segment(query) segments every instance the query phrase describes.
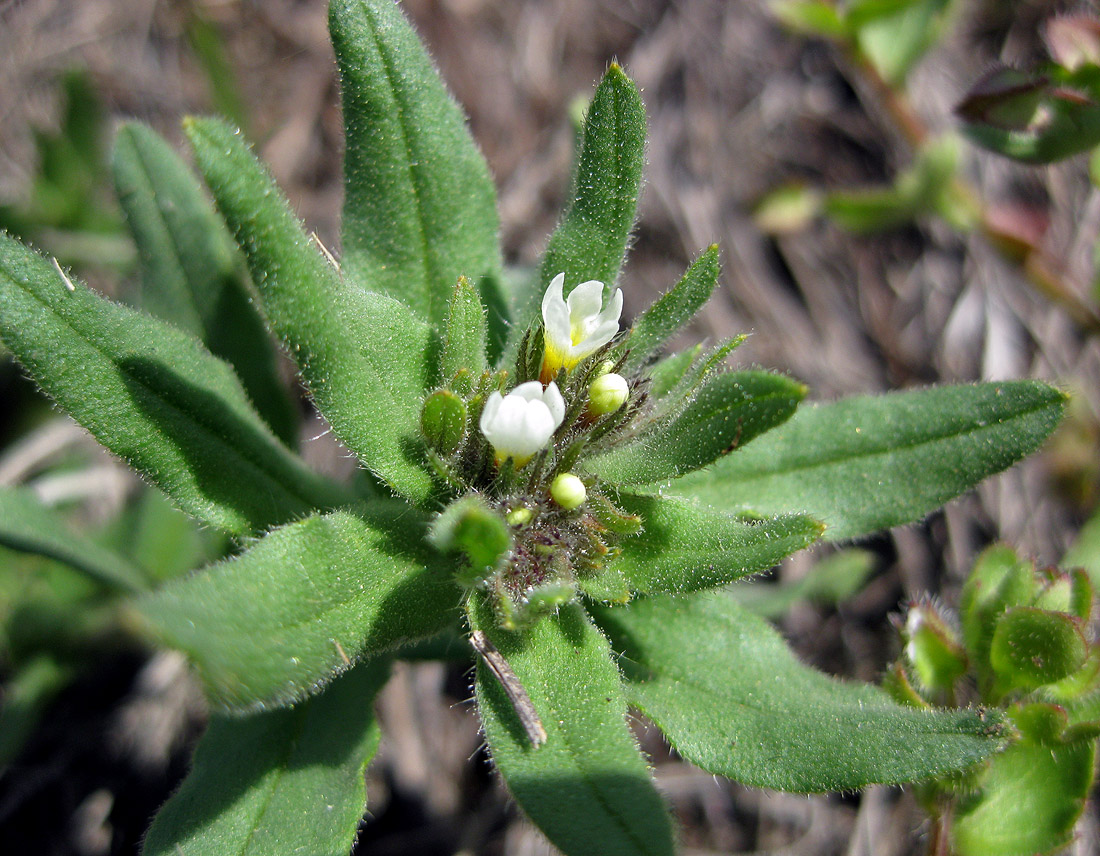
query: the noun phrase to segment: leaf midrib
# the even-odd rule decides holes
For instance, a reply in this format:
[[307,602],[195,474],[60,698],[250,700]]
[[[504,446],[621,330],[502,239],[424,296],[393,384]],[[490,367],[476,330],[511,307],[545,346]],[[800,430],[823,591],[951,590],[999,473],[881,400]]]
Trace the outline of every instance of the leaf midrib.
[[624,835],[629,840],[635,845],[640,853],[652,852],[645,846],[646,842],[637,836],[625,818],[609,804],[593,778],[579,760],[583,753],[576,750],[569,731],[558,725],[559,720],[568,721],[568,710],[564,716],[559,716],[561,709],[557,703],[557,695],[552,693],[552,687],[543,670],[540,670],[539,676],[543,698],[547,699],[552,715],[550,719],[552,728],[559,735],[567,750],[567,756],[586,787]]
[[423,190],[417,171],[414,167],[414,159],[410,144],[410,131],[406,109],[399,95],[393,58],[386,50],[384,42],[378,37],[379,22],[367,3],[360,1],[360,6],[370,23],[370,37],[378,54],[391,96],[398,107],[396,111],[397,123],[401,136],[401,152],[404,156],[404,164],[413,193],[415,212],[415,220],[420,251],[418,255],[422,272],[421,291],[427,305],[427,317],[434,322],[437,313],[436,302],[433,298],[432,285],[436,278],[430,257],[428,232],[422,198]]

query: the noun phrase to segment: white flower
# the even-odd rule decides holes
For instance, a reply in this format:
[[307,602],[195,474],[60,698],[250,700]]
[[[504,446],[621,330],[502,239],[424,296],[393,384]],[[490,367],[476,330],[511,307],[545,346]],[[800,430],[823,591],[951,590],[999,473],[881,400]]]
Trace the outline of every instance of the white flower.
[[494,448],[498,464],[510,456],[514,459],[516,466],[521,466],[545,446],[564,418],[565,404],[557,385],[552,382],[544,389],[540,381],[532,381],[518,385],[505,396],[493,391],[486,403],[480,419],[480,430]]
[[598,281],[586,281],[573,289],[567,299],[563,299],[564,273],[559,273],[551,282],[543,298],[542,311],[544,326],[544,354],[541,377],[545,381],[552,379],[561,368],[569,369],[607,344],[618,333],[623,301],[621,289],[615,289],[606,307],[602,307],[604,284]]

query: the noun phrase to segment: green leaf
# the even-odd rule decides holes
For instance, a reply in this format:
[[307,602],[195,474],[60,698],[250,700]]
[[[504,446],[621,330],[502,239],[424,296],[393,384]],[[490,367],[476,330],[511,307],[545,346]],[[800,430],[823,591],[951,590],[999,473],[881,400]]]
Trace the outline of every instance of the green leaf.
[[635,594],[686,593],[719,586],[752,574],[768,570],[786,556],[812,544],[824,530],[820,523],[803,515],[788,515],[766,519],[734,516],[687,500],[620,494],[617,499],[623,511],[640,516],[644,527],[640,534],[623,539],[620,544],[621,551],[597,576],[580,582],[585,594],[594,599],[625,602]]
[[764,618],[775,619],[786,613],[795,602],[806,600],[831,605],[840,603],[855,595],[873,572],[876,564],[875,553],[850,547],[818,560],[807,574],[797,581],[781,584],[763,583],[735,586],[729,590],[741,606]]
[[411,27],[392,0],[336,0],[330,4],[329,27],[340,71],[346,139],[345,162],[346,188],[343,221],[344,264],[350,277],[365,287],[398,298],[435,325],[442,325],[453,285],[461,275],[476,283],[486,276],[499,281],[500,263],[495,191],[485,162],[473,142],[459,108],[445,89]]
[[279,438],[291,448],[297,445],[298,413],[277,373],[272,343],[242,278],[239,259],[231,238],[191,172],[166,142],[149,127],[132,122],[124,124],[118,134],[112,164],[116,189],[137,247],[143,270],[143,306],[148,312],[197,336],[216,355],[232,364],[251,400]]
[[1082,527],[1075,542],[1065,554],[1059,565],[1064,568],[1083,567],[1088,574],[1095,588],[1100,589],[1100,510],[1096,510]]
[[1045,745],[1026,736],[992,759],[977,781],[975,794],[961,800],[950,828],[952,851],[960,856],[1018,856],[1050,852],[1070,842],[1074,825],[1082,813],[1091,782],[1095,758],[1095,741],[1057,746]]
[[612,660],[608,642],[576,604],[564,607],[557,614],[540,620],[526,633],[509,632],[497,627],[492,609],[481,597],[471,598],[469,615],[472,630],[483,632],[523,689],[545,733],[545,743],[533,745],[499,679],[479,660],[476,686],[479,711],[492,757],[508,788],[526,814],[566,856],[599,853],[603,856],[635,856],[673,853],[672,832],[667,812],[654,788],[651,775],[626,722],[626,706],[619,672]]
[[252,408],[233,371],[190,336],[165,323],[109,301],[65,277],[57,267],[7,236],[0,235],[0,337],[42,389],[112,452],[122,457],[190,514],[209,524],[238,535],[260,530],[345,500],[340,488],[310,472],[301,461],[278,442]]
[[675,491],[726,509],[747,508],[766,515],[801,511],[827,523],[826,540],[849,539],[916,520],[993,474],[1003,470],[1039,447],[1058,423],[1067,397],[1061,391],[1037,381],[1011,381],[935,388],[870,397],[858,397],[800,409],[792,419],[734,455],[727,456],[712,467],[677,481]]
[[1087,645],[1078,623],[1074,618],[1063,613],[1019,606],[1011,608],[998,619],[992,640],[990,655],[991,665],[1000,678],[1013,688],[1030,689],[1056,682],[1070,675],[1083,665],[1087,654]]
[[849,12],[849,26],[855,29],[859,47],[886,82],[894,86],[901,86],[910,70],[935,43],[943,26],[944,18],[952,4],[950,0],[911,0],[884,3],[873,0],[869,3],[861,3]]
[[[565,295],[586,280],[600,280],[609,289],[617,280],[634,222],[643,169],[646,127],[644,107],[637,88],[617,63],[612,63],[596,91],[586,116],[582,146],[574,182],[573,196],[561,222],[551,237],[540,267],[540,288],[544,290],[556,274],[565,273]],[[524,313],[516,316],[521,325],[528,323],[534,307],[528,307]]]
[[641,367],[655,353],[701,309],[716,287],[720,272],[719,253],[717,245],[713,245],[694,262],[677,285],[648,307],[634,322],[627,344],[630,352],[622,373],[628,374]]
[[74,533],[61,515],[41,503],[30,489],[0,488],[0,544],[17,550],[46,556],[65,563],[111,589],[126,592],[137,592],[148,587],[142,571],[120,555],[90,540]]
[[365,768],[377,749],[380,734],[371,702],[389,675],[389,663],[367,663],[349,672],[316,697],[292,709],[261,712],[241,719],[215,715],[197,746],[190,774],[156,817],[142,847],[143,856],[226,856],[287,856],[304,853],[329,856],[345,856],[351,850],[366,803]]
[[678,416],[657,427],[645,424],[630,438],[604,452],[595,454],[583,460],[584,467],[610,482],[622,484],[648,484],[674,478],[704,466],[746,444],[758,435],[790,418],[806,390],[805,386],[787,377],[762,371],[744,371],[719,374],[710,379]]
[[1000,721],[993,715],[968,711],[924,711],[899,705],[874,686],[841,682],[801,664],[773,628],[738,605],[726,592],[717,592],[686,598],[644,598],[624,607],[599,609],[594,613],[629,670],[628,698],[662,729],[679,755],[706,770],[752,786],[800,792],[847,790],[871,784],[913,781],[961,770],[993,753],[1002,745]]
[[487,367],[485,350],[487,333],[486,316],[477,291],[463,276],[454,288],[445,324],[441,359],[443,384],[449,384],[461,369],[467,369],[473,378],[477,378]]
[[221,121],[193,118],[185,124],[198,163],[222,213],[247,256],[251,270],[273,328],[286,343],[318,405],[343,443],[392,489],[416,501],[425,501],[433,487],[428,473],[421,467],[422,443],[418,435],[419,407],[434,371],[430,328],[399,300],[365,291],[359,284],[342,276],[313,246],[269,174],[239,135]]
[[1012,548],[1006,545],[993,545],[985,550],[977,559],[963,587],[960,597],[960,615],[964,641],[974,670],[983,686],[988,687],[993,678],[990,652],[997,622],[1009,608],[1031,603],[1036,591],[1034,568],[1029,561],[1021,560]]
[[320,685],[356,661],[439,632],[457,619],[458,590],[452,582],[449,564],[423,546],[427,520],[401,503],[377,500],[363,517],[344,512],[312,517],[271,532],[244,553],[186,579],[171,582],[139,605],[157,636],[190,655],[215,701],[234,709],[291,704],[316,691]]
[[829,38],[841,39],[848,36],[848,27],[838,8],[829,0],[775,0],[770,5],[771,12],[786,26],[799,33]]

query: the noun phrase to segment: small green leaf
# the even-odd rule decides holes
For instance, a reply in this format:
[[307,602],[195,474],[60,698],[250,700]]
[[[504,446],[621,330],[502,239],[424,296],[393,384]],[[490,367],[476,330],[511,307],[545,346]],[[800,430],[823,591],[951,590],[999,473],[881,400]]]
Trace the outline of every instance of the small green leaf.
[[904,652],[922,689],[932,693],[948,694],[952,691],[955,682],[967,672],[967,657],[954,629],[943,616],[936,602],[927,600],[909,605],[903,632],[905,643]]
[[116,189],[137,247],[143,270],[143,306],[148,312],[197,336],[216,355],[232,364],[253,404],[283,442],[293,449],[297,443],[298,420],[296,410],[277,374],[272,343],[240,272],[241,264],[230,236],[185,163],[157,133],[138,122],[124,123],[118,134],[112,164]]
[[612,483],[627,484],[648,484],[674,478],[704,466],[744,445],[755,437],[788,419],[794,412],[806,389],[803,385],[784,376],[758,371],[720,373],[710,379],[679,415],[659,427],[645,425],[629,440],[585,459],[582,466]]
[[525,693],[545,734],[545,743],[533,745],[499,679],[479,660],[476,686],[479,709],[491,755],[507,787],[526,814],[565,856],[599,853],[603,856],[669,856],[673,853],[672,826],[626,721],[626,706],[619,673],[612,660],[608,642],[575,603],[537,622],[525,633],[511,633],[496,627],[492,608],[479,596],[470,602],[470,627],[485,634]]
[[365,769],[377,749],[380,734],[371,702],[388,677],[389,663],[364,664],[337,680],[321,694],[292,709],[259,712],[239,719],[216,714],[196,747],[191,773],[157,815],[142,847],[142,856],[226,856],[291,856],[302,853],[346,856],[353,846],[366,803]]
[[434,635],[457,619],[458,590],[451,580],[450,567],[423,545],[427,520],[402,503],[377,500],[363,517],[344,512],[315,516],[271,532],[245,552],[186,579],[171,582],[139,605],[156,635],[190,655],[215,701],[233,709],[291,704],[307,696],[351,664],[410,641]]
[[485,162],[472,140],[459,107],[448,94],[414,32],[393,0],[336,0],[330,4],[329,27],[340,71],[346,137],[345,160],[346,189],[343,223],[344,263],[350,277],[367,289],[382,292],[399,299],[436,326],[442,326],[454,283],[462,275],[477,283],[489,276],[494,284],[501,276],[495,191]]
[[848,12],[848,24],[854,31],[860,48],[885,81],[893,86],[901,86],[912,68],[935,43],[943,26],[944,21],[953,0],[887,0],[872,0],[852,5]]
[[738,517],[685,500],[620,494],[618,500],[624,511],[641,519],[643,528],[640,534],[625,538],[620,543],[621,553],[609,561],[606,568],[592,578],[580,581],[586,595],[597,600],[626,602],[635,594],[676,594],[713,588],[770,568],[786,556],[813,543],[823,531],[820,523],[802,515],[788,515],[769,519]]
[[[539,286],[543,290],[559,272],[565,274],[565,294],[584,281],[599,280],[609,289],[617,280],[634,222],[643,169],[646,127],[644,107],[637,88],[618,64],[612,63],[596,91],[586,114],[582,146],[574,182],[572,200],[550,241],[540,267]],[[522,327],[534,313],[532,306],[517,317]]]
[[141,571],[122,556],[86,538],[76,535],[59,514],[41,503],[30,489],[0,487],[0,544],[16,550],[47,556],[69,565],[111,589],[131,593],[145,589],[147,584]]
[[651,382],[650,393],[653,397],[659,399],[669,394],[674,387],[681,382],[691,366],[703,352],[703,344],[698,344],[692,347],[662,359],[649,368],[646,373]]
[[1044,76],[1026,74],[1012,68],[996,67],[975,84],[955,110],[963,121],[962,130],[971,141],[998,154],[1028,163],[1038,164],[1055,162],[1093,148],[1100,142],[1100,106],[1094,98],[1060,85]]
[[513,541],[511,532],[506,522],[477,495],[468,495],[454,502],[432,523],[430,536],[433,543],[442,551],[461,551],[470,562],[467,571],[457,576],[463,584],[473,586],[493,572],[511,549]]
[[961,799],[950,829],[952,851],[960,856],[1017,856],[1051,852],[1068,843],[1072,836],[1073,827],[1083,811],[1091,782],[1095,760],[1095,741],[1052,747],[1025,736],[994,757],[978,778],[972,795]]
[[679,479],[674,490],[724,509],[746,508],[764,514],[803,512],[827,523],[826,540],[848,539],[916,520],[993,474],[1003,470],[1039,447],[1060,420],[1067,396],[1055,388],[1037,381],[1010,381],[896,393],[875,397],[859,397],[799,409],[793,418],[735,454],[724,457],[711,468]]
[[0,764],[7,768],[20,754],[54,699],[73,678],[73,669],[58,662],[53,654],[43,653],[32,657],[29,661],[14,667],[7,664],[4,691],[0,704]]
[[1031,689],[1056,682],[1070,675],[1082,666],[1087,654],[1087,646],[1077,621],[1069,615],[1028,607],[1013,607],[999,618],[993,635],[990,653],[991,665],[1002,681],[1012,688]]
[[1088,574],[1094,587],[1100,590],[1100,509],[1098,509],[1082,527],[1078,534],[1077,539],[1065,554],[1059,565],[1064,568],[1082,567]]
[[60,269],[9,237],[0,234],[0,337],[42,389],[111,451],[126,460],[190,514],[211,525],[239,535],[253,532],[347,500],[343,490],[310,472],[301,461],[278,442],[252,408],[234,372],[190,336],[165,323],[109,301],[64,276]]
[[477,291],[463,276],[454,288],[445,325],[441,359],[443,384],[449,384],[461,369],[465,369],[475,378],[487,369],[485,349],[487,332],[486,316]]
[[963,587],[960,597],[960,613],[964,642],[970,657],[972,667],[982,684],[988,687],[993,677],[990,652],[996,625],[1003,614],[1010,608],[1031,603],[1036,593],[1033,564],[1019,558],[1011,547],[1004,545],[995,545],[986,549],[977,559]]
[[718,246],[713,245],[690,267],[678,284],[658,299],[635,320],[627,344],[630,352],[622,373],[627,374],[639,368],[702,308],[716,287],[720,270]]
[[688,598],[643,598],[625,607],[600,608],[594,613],[628,672],[627,697],[662,729],[680,756],[706,770],[752,786],[800,792],[856,789],[869,784],[913,781],[961,770],[993,753],[1002,746],[1000,720],[994,715],[963,711],[925,711],[899,705],[874,686],[840,682],[800,663],[771,625],[740,607],[726,592],[715,592]]
[[198,163],[222,213],[244,251],[273,328],[286,343],[318,405],[343,443],[392,489],[415,501],[425,501],[432,488],[431,478],[421,465],[422,447],[418,430],[419,408],[434,369],[430,360],[431,330],[402,303],[385,295],[368,292],[355,282],[343,277],[310,241],[273,180],[239,134],[218,120],[192,119],[184,123]]
[[848,27],[837,6],[828,0],[776,0],[768,7],[778,20],[791,29],[802,34],[838,39],[845,38],[848,34]]

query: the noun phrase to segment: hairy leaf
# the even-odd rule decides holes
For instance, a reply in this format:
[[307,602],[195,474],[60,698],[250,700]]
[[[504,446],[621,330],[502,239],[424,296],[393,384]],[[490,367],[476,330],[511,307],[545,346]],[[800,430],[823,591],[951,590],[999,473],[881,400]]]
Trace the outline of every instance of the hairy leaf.
[[746,508],[765,514],[803,511],[827,524],[825,539],[836,540],[852,538],[918,519],[987,477],[1002,470],[1038,448],[1059,422],[1066,398],[1059,390],[1037,381],[1010,381],[936,388],[871,397],[858,397],[801,409],[788,422],[710,468],[677,481],[675,490],[725,509]]
[[898,705],[876,687],[839,681],[801,664],[772,627],[737,604],[726,592],[716,592],[688,598],[644,598],[624,607],[599,609],[594,613],[628,670],[628,698],[662,729],[679,755],[704,769],[749,785],[798,792],[817,792],[858,788],[869,784],[913,781],[958,771],[992,754],[1003,745],[1000,723],[993,715],[967,711],[924,711]]
[[624,369],[629,372],[640,367],[701,309],[715,289],[720,271],[718,247],[714,245],[695,261],[678,283],[643,312],[634,322],[628,341],[630,352]]
[[442,383],[449,384],[461,369],[466,369],[475,380],[487,367],[485,350],[487,331],[485,311],[477,291],[466,278],[461,278],[453,291],[445,324],[442,348]]
[[[646,126],[644,108],[637,87],[626,75],[618,64],[612,63],[596,91],[585,118],[582,145],[574,183],[572,200],[550,241],[540,267],[540,288],[544,289],[557,274],[565,273],[564,294],[586,280],[599,280],[609,287],[617,280],[634,220],[643,170]],[[521,324],[527,323],[532,312],[516,315]]]
[[364,664],[338,679],[321,694],[292,709],[259,712],[241,719],[215,715],[197,746],[191,772],[156,817],[141,849],[144,856],[226,856],[290,856],[306,852],[320,856],[345,856],[351,850],[366,803],[365,768],[377,749],[380,734],[371,702],[389,675],[389,664],[383,663]]
[[252,408],[234,372],[190,336],[165,323],[109,301],[64,277],[57,267],[7,236],[0,235],[0,337],[42,389],[111,451],[122,457],[190,514],[211,525],[241,535],[302,516],[317,507],[329,507],[345,499],[340,489],[310,472],[301,461],[278,442]]
[[669,817],[652,783],[651,775],[626,722],[626,704],[619,675],[606,640],[577,605],[565,606],[558,614],[539,621],[526,633],[512,633],[497,627],[491,608],[480,597],[470,599],[471,628],[485,634],[522,688],[546,736],[543,745],[533,745],[499,679],[479,660],[477,672],[477,700],[491,754],[508,788],[526,814],[566,856],[599,853],[603,856],[643,856],[674,853]]
[[586,459],[583,466],[610,482],[622,484],[648,484],[674,478],[704,466],[744,445],[758,435],[790,418],[807,389],[803,385],[784,376],[758,371],[721,373],[711,378],[678,416],[655,428],[647,427],[640,430],[635,438]]
[[271,532],[246,552],[184,580],[173,581],[143,601],[139,607],[157,635],[192,658],[214,700],[232,708],[253,708],[297,702],[353,663],[410,641],[437,634],[457,619],[458,592],[448,572],[449,565],[423,545],[428,520],[401,503],[378,500],[363,517],[344,512],[312,517]]
[[297,413],[276,370],[272,342],[251,299],[231,237],[186,165],[164,140],[151,129],[137,122],[128,122],[119,130],[112,162],[116,189],[139,253],[143,271],[142,304],[148,312],[199,337],[214,354],[232,364],[251,400],[280,439],[293,449],[297,442]]
[[284,339],[317,403],[339,438],[387,485],[417,502],[427,499],[433,483],[421,465],[422,445],[417,432],[420,404],[434,372],[430,351],[431,335],[428,325],[397,299],[364,290],[361,285],[342,276],[312,244],[269,174],[239,135],[219,120],[190,119],[185,126],[199,165],[221,211],[245,253],[273,328]]
[[824,530],[820,523],[804,515],[786,515],[773,518],[754,518],[731,515],[687,500],[619,494],[619,504],[626,512],[638,515],[643,521],[643,532],[622,540],[620,553],[595,577],[582,581],[582,588],[589,597],[607,601],[627,601],[635,594],[687,593],[715,587],[770,568],[786,556],[812,544]]
[[398,298],[435,325],[442,325],[453,286],[460,275],[476,283],[486,277],[499,281],[500,265],[495,191],[485,163],[472,140],[459,107],[447,93],[418,39],[393,0],[336,0],[330,4],[330,31],[340,70],[346,141],[345,159],[346,189],[343,223],[344,263],[350,276],[365,287]]

